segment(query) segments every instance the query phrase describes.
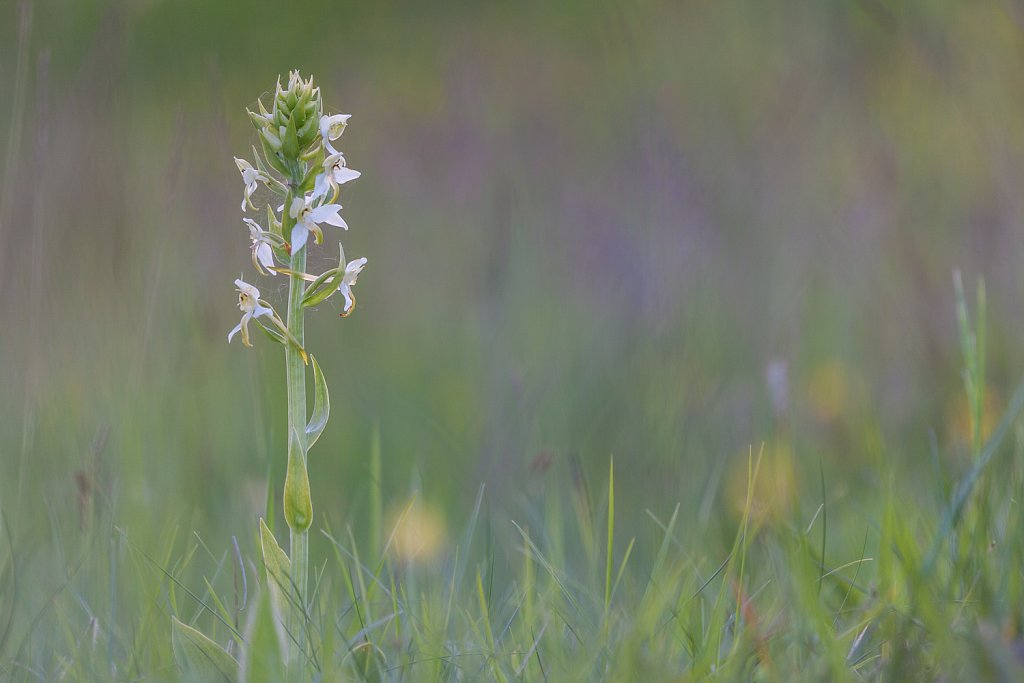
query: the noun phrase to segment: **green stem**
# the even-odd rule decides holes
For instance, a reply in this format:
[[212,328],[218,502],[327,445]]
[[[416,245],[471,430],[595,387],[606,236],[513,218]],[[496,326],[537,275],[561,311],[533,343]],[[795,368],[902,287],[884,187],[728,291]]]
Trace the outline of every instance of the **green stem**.
[[[286,369],[288,412],[288,443],[291,443],[291,434],[298,434],[299,455],[302,459],[302,467],[306,468],[306,425],[307,419],[306,406],[305,365],[296,344],[286,344]],[[290,556],[292,578],[296,587],[300,609],[292,623],[297,646],[293,640],[293,646],[297,650],[292,660],[301,672],[303,666],[301,660],[305,650],[305,628],[302,621],[306,606],[308,583],[308,530],[290,529]],[[289,280],[289,291],[287,311],[287,324],[288,330],[300,346],[304,346],[304,324],[302,300],[304,289],[303,280],[293,274]],[[285,199],[285,210],[282,228],[285,239],[289,239],[294,222],[290,215],[289,209],[294,195],[290,190]],[[301,273],[305,271],[307,249],[303,249],[291,253],[290,268],[294,273]]]

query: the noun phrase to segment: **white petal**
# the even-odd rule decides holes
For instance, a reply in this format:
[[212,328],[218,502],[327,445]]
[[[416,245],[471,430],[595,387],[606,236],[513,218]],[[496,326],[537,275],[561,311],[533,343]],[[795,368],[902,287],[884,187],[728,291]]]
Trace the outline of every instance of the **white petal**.
[[327,195],[330,189],[330,184],[325,173],[317,175],[313,192],[311,195],[311,200]]
[[254,190],[256,189],[257,183],[262,177],[262,173],[256,169],[251,167],[244,172],[243,173],[243,181]]
[[240,331],[242,327],[242,323],[241,322],[233,328],[228,335],[228,342],[230,343],[235,335]]
[[257,303],[252,313],[252,317],[269,316],[273,316],[273,311],[269,308],[261,305]]
[[236,279],[235,282],[238,291],[255,300],[260,298],[260,291],[254,286],[247,283],[240,279]]
[[336,214],[342,207],[338,204],[325,204],[312,210],[309,215],[312,221],[318,223],[324,222],[329,215]]
[[358,171],[353,170],[346,167],[339,167],[334,170],[333,175],[334,181],[340,185],[360,177],[361,173]]
[[345,166],[345,160],[343,154],[339,152],[336,152],[325,157],[323,164],[323,168],[328,171],[332,170],[334,166]]
[[256,251],[257,258],[260,264],[274,273],[272,269],[274,266],[273,252],[270,246],[266,242],[262,242],[257,246]]
[[351,296],[350,288],[348,284],[343,283],[339,286],[339,290],[344,298],[345,303],[344,310],[347,313],[353,308],[354,302]]
[[338,213],[341,208],[339,204],[328,204],[313,210],[310,215],[311,220],[317,223],[325,223],[343,228],[347,230],[348,226]]
[[[368,261],[366,257],[362,257],[347,264],[346,269],[346,275],[358,275],[365,266]],[[356,282],[353,278],[352,283]]]
[[308,238],[308,229],[304,224],[300,223],[294,226],[291,236],[291,248],[293,253],[294,253],[302,249],[306,243]]
[[[295,197],[292,202],[289,208],[289,213],[292,218],[297,218],[300,213],[306,205],[306,200],[302,197]],[[279,209],[279,211],[283,209],[283,205]]]
[[351,115],[339,114],[330,116],[322,116],[320,122],[320,132],[325,141],[337,139],[342,133]]
[[249,227],[250,233],[250,238],[255,241],[259,238],[260,234],[265,231],[263,231],[261,226],[252,219],[248,218],[243,218],[243,222]]

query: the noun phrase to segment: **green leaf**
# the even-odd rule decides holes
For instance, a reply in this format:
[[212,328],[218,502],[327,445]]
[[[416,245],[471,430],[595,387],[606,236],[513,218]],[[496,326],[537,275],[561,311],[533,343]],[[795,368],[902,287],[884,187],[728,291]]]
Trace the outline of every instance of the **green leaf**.
[[310,294],[305,297],[303,301],[303,306],[308,307],[317,306],[335,293],[339,282],[344,274],[343,269],[334,272],[331,276],[330,280],[325,284],[321,283],[318,291],[313,292],[313,287],[309,287]]
[[253,320],[269,339],[283,345],[288,345],[288,340],[276,330],[265,326],[259,318],[254,318]]
[[271,604],[277,620],[278,635],[282,640],[286,635],[283,629],[291,609],[291,602],[289,597],[292,593],[291,568],[290,560],[285,552],[279,546],[273,533],[262,518],[259,522],[261,547],[264,563],[267,573],[267,581]]
[[175,660],[185,676],[185,679],[196,683],[235,683],[238,679],[238,662],[219,645],[197,630],[172,617],[172,647]]
[[[283,235],[281,222],[276,219],[276,216],[271,206],[268,203],[267,207],[268,231],[275,236],[285,240]],[[279,257],[285,253],[282,247],[274,247]],[[288,212],[286,208],[284,212]]]
[[289,447],[286,479],[284,489],[283,504],[285,518],[291,530],[301,533],[307,531],[312,523],[312,509],[310,488],[306,464],[306,458],[300,441],[298,432],[293,431]]
[[270,591],[262,591],[254,609],[251,613],[246,628],[246,643],[242,653],[239,674],[240,683],[285,683],[287,675],[286,653],[287,648],[280,638],[280,628],[271,602],[272,598]]
[[[256,149],[255,146],[251,146],[252,151],[254,156],[255,164],[258,170],[263,173],[269,176],[270,174],[265,165],[260,155]],[[252,115],[251,111],[249,115]]]
[[[337,287],[337,280],[343,274],[343,270],[331,269],[318,276],[307,288],[304,293],[302,304],[305,308],[317,305],[334,293]],[[330,277],[330,283],[325,285]]]
[[306,428],[307,442],[307,449],[312,447],[323,431],[329,418],[330,405],[328,388],[323,374],[315,357],[311,356],[313,368],[315,394],[313,412],[309,423]]

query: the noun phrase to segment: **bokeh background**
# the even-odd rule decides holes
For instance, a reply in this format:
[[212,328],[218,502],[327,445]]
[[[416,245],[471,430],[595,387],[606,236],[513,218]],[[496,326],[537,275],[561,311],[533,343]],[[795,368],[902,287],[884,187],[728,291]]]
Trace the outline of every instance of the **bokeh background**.
[[[898,481],[929,500],[966,466],[966,422],[951,272],[960,267],[971,301],[979,276],[987,285],[990,412],[997,417],[1022,368],[1024,260],[1024,5],[1009,0],[688,2],[375,3],[7,0],[0,5],[0,508],[20,561],[59,586],[80,532],[104,514],[143,547],[171,523],[221,549],[236,534],[250,551],[254,520],[264,509],[268,472],[279,490],[284,470],[283,366],[280,349],[260,337],[254,350],[224,339],[239,317],[232,282],[241,271],[252,279],[235,156],[250,157],[255,136],[244,110],[291,68],[317,76],[329,110],[353,114],[341,147],[362,178],[343,189],[346,251],[370,260],[359,282],[356,314],[342,321],[334,301],[308,316],[307,337],[332,386],[332,421],[310,458],[314,505],[320,522],[366,537],[370,442],[379,427],[384,501],[400,507],[417,490],[440,537],[459,527],[482,485],[495,528],[568,485],[600,487],[614,454],[620,524],[642,537],[647,508],[666,518],[680,501],[685,519],[732,534],[732,492],[744,486],[748,452],[765,448],[770,494],[815,508],[825,487],[838,517],[853,516],[862,535],[869,492]],[[255,282],[272,302],[284,299],[283,277]],[[311,263],[323,268],[336,253],[329,243]]]

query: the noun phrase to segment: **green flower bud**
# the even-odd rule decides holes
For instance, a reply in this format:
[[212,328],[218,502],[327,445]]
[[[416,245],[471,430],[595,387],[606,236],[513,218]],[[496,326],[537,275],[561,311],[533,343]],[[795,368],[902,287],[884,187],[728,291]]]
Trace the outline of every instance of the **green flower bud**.
[[260,130],[260,136],[263,141],[265,141],[270,148],[275,151],[281,151],[282,147],[282,140],[277,134],[272,131],[270,127],[267,127]]
[[269,115],[265,116],[255,113],[247,109],[247,112],[253,124],[257,130],[261,130],[269,125]]
[[299,145],[294,117],[290,118],[282,135],[282,153],[289,159],[296,159],[299,154]]
[[305,89],[298,95],[296,103],[293,108],[296,117],[300,120],[304,120],[308,115],[307,107],[310,102],[313,95],[313,90]]
[[297,131],[298,143],[303,150],[307,150],[317,139],[319,134],[318,123],[318,118],[310,117],[301,126]]

